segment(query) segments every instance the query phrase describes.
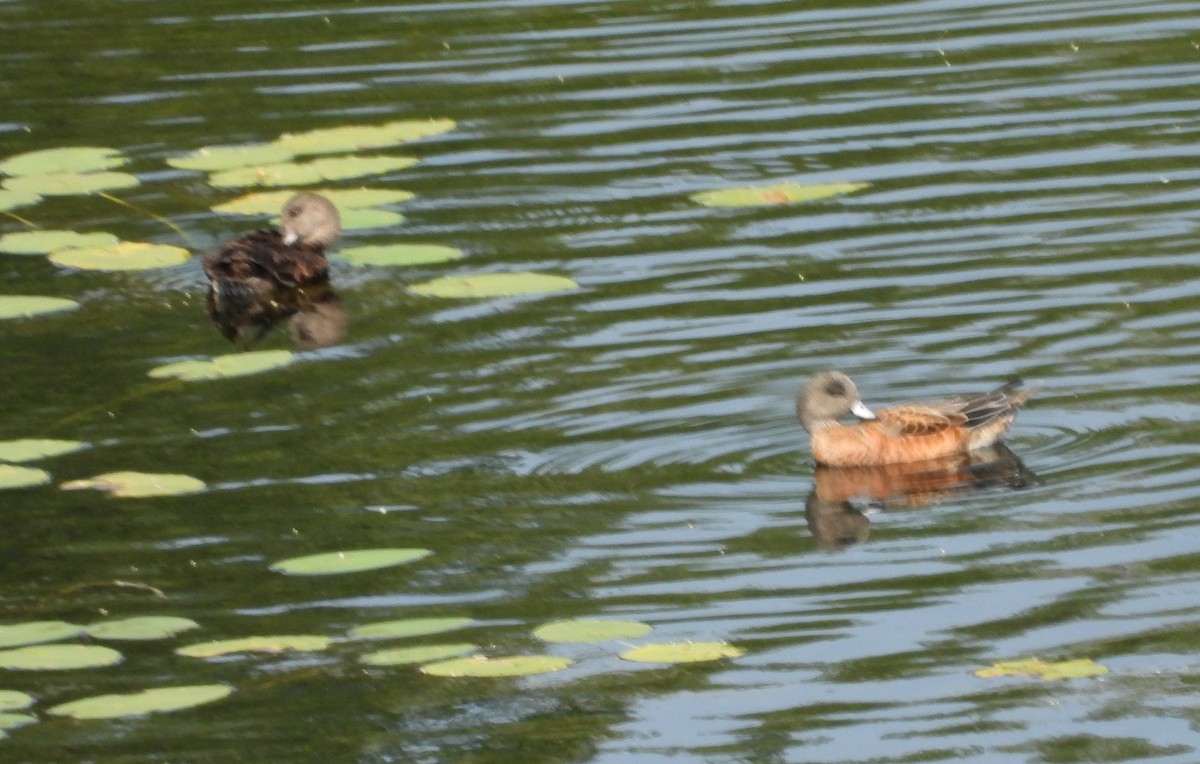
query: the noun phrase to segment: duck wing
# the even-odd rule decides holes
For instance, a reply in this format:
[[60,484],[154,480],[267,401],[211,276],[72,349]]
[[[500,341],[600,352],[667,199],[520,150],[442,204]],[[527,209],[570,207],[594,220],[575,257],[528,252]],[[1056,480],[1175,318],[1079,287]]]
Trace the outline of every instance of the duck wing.
[[961,410],[961,404],[954,401],[946,401],[930,404],[904,404],[874,411],[881,424],[897,435],[912,436],[928,435],[940,432],[952,427],[965,425],[968,420]]
[[322,250],[309,247],[284,244],[282,234],[274,230],[256,230],[223,245],[217,253],[204,259],[201,265],[211,281],[234,282],[267,281],[286,287],[302,286],[327,279],[327,262]]

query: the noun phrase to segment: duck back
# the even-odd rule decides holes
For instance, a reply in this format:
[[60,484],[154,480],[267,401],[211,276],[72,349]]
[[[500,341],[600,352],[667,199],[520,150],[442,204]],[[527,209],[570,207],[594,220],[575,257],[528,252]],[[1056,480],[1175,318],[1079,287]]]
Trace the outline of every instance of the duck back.
[[294,288],[325,281],[328,275],[326,257],[321,249],[300,243],[289,245],[284,243],[282,234],[275,230],[256,230],[223,245],[217,253],[204,259],[202,265],[207,276],[218,288],[242,283],[251,291],[280,287]]

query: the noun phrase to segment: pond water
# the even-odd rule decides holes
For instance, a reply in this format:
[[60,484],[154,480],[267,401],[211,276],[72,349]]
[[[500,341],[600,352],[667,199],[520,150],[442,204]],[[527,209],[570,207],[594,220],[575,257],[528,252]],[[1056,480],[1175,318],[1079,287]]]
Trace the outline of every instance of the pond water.
[[[392,151],[421,158],[414,168],[336,185],[410,189],[401,228],[348,232],[342,246],[410,240],[461,247],[463,261],[402,269],[334,266],[333,278],[351,316],[347,338],[277,371],[228,380],[166,385],[145,376],[156,365],[231,351],[204,314],[204,278],[196,259],[174,268],[129,274],[59,269],[42,258],[0,254],[5,294],[45,294],[79,300],[77,312],[0,323],[6,398],[1,438],[52,437],[87,441],[90,449],[42,461],[54,484],[5,492],[1,622],[184,615],[201,628],[168,640],[123,644],[120,667],[0,674],[0,688],[32,693],[37,721],[0,740],[2,761],[716,762],[1101,761],[1195,762],[1200,755],[1197,636],[1200,605],[1199,311],[1196,298],[1200,46],[1193,3],[1078,0],[539,2],[532,0],[405,3],[65,2],[2,1],[0,156],[68,145],[114,146],[143,185],[104,197],[58,197],[17,212],[34,224],[187,246],[198,255],[255,223],[209,211],[236,194],[163,162],[200,146],[268,141],[283,132],[430,117],[455,119],[456,130]],[[806,377],[831,366],[851,373],[870,406],[991,388],[1014,375],[1043,383],[1010,432],[1005,468],[886,500],[823,495],[792,402]],[[516,679],[439,678],[409,667],[367,668],[353,641],[319,652],[184,658],[172,649],[197,641],[269,634],[342,635],[362,623],[422,616],[475,619],[442,641],[473,641],[485,655],[552,653],[577,661],[561,672]],[[745,655],[690,665],[633,664],[616,657],[626,644],[545,645],[530,631],[565,617],[645,621],[654,631],[629,643],[726,640]],[[89,695],[216,681],[235,688],[227,699],[176,713],[109,721],[54,719],[45,708]],[[406,287],[437,276],[526,270],[570,276],[581,288],[560,294],[465,301],[417,297]],[[870,182],[865,191],[804,205],[708,209],[687,199],[699,190],[779,182]],[[298,555],[378,547],[426,547],[433,554],[406,566],[339,576],[282,576],[268,565]],[[55,484],[114,470],[188,473],[209,484],[196,495],[139,500],[57,490]],[[1032,655],[1051,661],[1092,658],[1110,673],[1089,679],[977,678],[973,670]],[[290,347],[279,329],[260,348]]]

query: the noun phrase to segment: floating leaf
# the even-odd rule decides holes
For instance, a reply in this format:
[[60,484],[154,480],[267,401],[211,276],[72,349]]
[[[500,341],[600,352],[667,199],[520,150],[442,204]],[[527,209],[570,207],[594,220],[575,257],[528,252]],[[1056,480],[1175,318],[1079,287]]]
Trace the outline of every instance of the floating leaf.
[[[312,192],[326,197],[340,210],[395,204],[410,200],[415,194],[405,190],[360,188],[358,189],[319,189]],[[213,211],[226,214],[257,215],[269,215],[278,214],[287,200],[299,192],[295,190],[284,190],[280,191],[258,192],[250,193],[213,207]]]
[[407,563],[423,558],[431,554],[431,550],[416,548],[381,548],[317,554],[287,559],[275,563],[270,566],[271,570],[291,575],[324,575],[348,573],[379,569]]
[[75,310],[80,307],[79,303],[71,299],[39,296],[10,295],[12,296],[0,296],[0,319],[19,318],[25,318],[50,313]]
[[115,271],[152,269],[172,266],[185,262],[191,257],[187,250],[171,245],[136,242],[120,242],[114,245],[78,248],[66,248],[53,251],[49,256],[50,261],[60,266],[69,267],[85,270]]
[[1035,658],[1012,661],[997,662],[990,668],[972,672],[976,677],[989,678],[1004,676],[1040,676],[1047,681],[1060,679],[1081,678],[1108,674],[1108,668],[1089,659],[1082,659],[1051,663]]
[[595,643],[618,639],[631,639],[643,636],[652,629],[648,624],[632,621],[587,620],[563,620],[545,624],[535,629],[533,635],[545,641],[556,643]]
[[273,143],[300,155],[319,154],[333,154],[394,146],[449,131],[455,127],[455,121],[448,119],[398,121],[376,126],[344,126],[316,130],[295,134],[284,134]]
[[565,668],[574,662],[568,657],[543,656],[519,656],[495,658],[477,656],[447,660],[428,664],[421,667],[422,673],[435,676],[458,677],[496,677],[525,676],[553,672]]
[[16,191],[0,188],[0,211],[5,211],[32,204],[41,201],[41,197],[35,193],[24,191]]
[[154,640],[169,637],[187,630],[198,628],[199,624],[188,618],[165,616],[141,616],[100,622],[89,625],[86,629],[87,634],[94,638],[120,640]]
[[400,665],[438,661],[467,654],[478,649],[476,645],[469,643],[454,643],[452,644],[424,646],[380,650],[363,655],[360,660],[364,663],[377,666]]
[[667,643],[646,645],[623,652],[619,656],[627,661],[662,663],[678,663],[708,661],[729,657],[738,657],[744,654],[744,651],[725,642],[701,642],[697,643]]
[[189,657],[208,658],[231,654],[255,652],[276,653],[290,651],[312,652],[326,649],[333,641],[328,637],[317,635],[273,635],[271,636],[260,636],[205,642],[181,647],[175,650],[177,654]]
[[430,264],[462,259],[463,253],[459,249],[447,246],[428,244],[394,244],[390,245],[368,245],[345,248],[337,256],[356,265],[385,266],[409,266]]
[[32,151],[12,156],[0,163],[0,172],[15,176],[38,175],[53,173],[80,173],[98,170],[105,170],[122,165],[128,160],[118,151],[111,148],[89,147],[67,147],[62,148]]
[[33,723],[37,721],[37,717],[27,714],[5,713],[0,713],[0,730],[7,730]]
[[780,205],[808,201],[812,201],[849,193],[869,187],[869,183],[840,183],[807,185],[794,183],[782,183],[772,185],[707,191],[694,194],[689,197],[694,201],[709,207],[735,207]]
[[118,498],[135,498],[182,495],[203,491],[206,487],[204,482],[196,478],[182,474],[158,473],[146,473],[131,471],[105,473],[88,479],[69,481],[60,485],[60,490],[98,489]]
[[479,298],[549,293],[578,288],[578,284],[569,278],[547,274],[531,272],[497,273],[452,277],[443,277],[410,286],[409,290],[417,295],[447,298]]
[[0,668],[23,670],[64,670],[97,667],[112,665],[121,661],[123,656],[115,650],[102,646],[68,644],[64,645],[39,645],[0,651]]
[[50,482],[50,474],[37,468],[21,467],[5,464],[0,464],[0,489],[22,488],[43,485]]
[[27,622],[8,626],[0,626],[0,646],[5,648],[26,645],[58,641],[74,637],[84,632],[84,627],[61,621],[52,620]]
[[40,175],[28,175],[10,178],[3,181],[3,186],[11,191],[36,194],[44,196],[88,194],[134,187],[141,183],[136,177],[126,173],[113,172],[79,173],[60,173]]
[[406,168],[416,164],[418,160],[410,157],[380,156],[323,157],[306,163],[280,163],[251,168],[240,168],[214,173],[209,178],[210,184],[220,187],[261,186],[295,186],[385,173]]
[[170,166],[178,169],[208,172],[266,164],[272,164],[286,162],[295,156],[295,152],[280,146],[271,144],[249,144],[229,146],[203,147],[183,156],[167,158],[166,163]]
[[23,709],[31,705],[34,701],[34,697],[23,692],[12,690],[0,690],[0,710],[7,711]]
[[405,218],[402,214],[388,210],[367,208],[340,208],[341,225],[344,230],[364,230],[380,228],[389,228],[398,226],[404,223]]
[[88,444],[80,441],[45,439],[19,439],[8,441],[0,441],[0,461],[19,463],[71,453],[86,448]]
[[153,378],[175,378],[186,381],[212,380],[249,375],[288,365],[294,358],[294,354],[284,350],[270,350],[228,354],[215,357],[209,360],[198,360],[178,362],[154,368],[147,373]]
[[356,639],[373,640],[427,635],[462,628],[475,622],[471,618],[460,617],[450,618],[404,619],[372,623],[353,628],[349,632],[349,636]]
[[232,694],[232,688],[224,684],[209,684],[150,689],[134,693],[101,695],[64,703],[47,709],[47,713],[60,716],[68,716],[78,719],[104,719],[143,715],[153,713],[175,711],[215,701]]
[[45,254],[58,249],[69,248],[105,247],[118,243],[119,239],[115,235],[103,232],[83,233],[66,230],[36,230],[8,233],[0,237],[0,251],[16,254]]

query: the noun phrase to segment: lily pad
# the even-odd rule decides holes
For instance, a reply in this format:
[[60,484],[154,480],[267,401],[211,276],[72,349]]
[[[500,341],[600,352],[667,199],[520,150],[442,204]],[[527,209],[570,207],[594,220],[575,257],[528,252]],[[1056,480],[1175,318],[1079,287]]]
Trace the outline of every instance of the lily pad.
[[631,639],[643,636],[651,630],[651,625],[633,621],[588,620],[563,620],[544,624],[533,631],[534,636],[545,641],[555,643],[597,643],[617,639]]
[[427,635],[462,628],[475,622],[470,618],[451,618],[404,619],[372,623],[356,627],[349,631],[349,636],[356,639],[373,640]]
[[19,646],[52,642],[69,639],[84,633],[83,626],[55,620],[26,622],[7,626],[0,626],[0,647],[6,648]]
[[256,652],[277,653],[290,651],[309,652],[325,650],[333,641],[328,637],[317,635],[270,635],[204,642],[177,648],[174,653],[188,657],[209,658],[232,654]]
[[37,721],[37,717],[28,714],[6,713],[0,713],[0,730],[7,730],[33,723]]
[[735,207],[780,205],[817,200],[854,192],[869,187],[869,183],[853,183],[811,184],[784,183],[762,186],[715,190],[697,193],[689,196],[694,201],[708,207]]
[[58,249],[69,248],[106,247],[118,243],[119,239],[113,234],[102,232],[83,233],[67,230],[36,230],[10,233],[0,236],[0,251],[12,254],[45,254]]
[[375,126],[343,126],[332,128],[319,129],[303,133],[283,135],[273,143],[300,155],[321,154],[333,154],[388,147],[402,144],[449,131],[457,125],[450,119],[430,119],[426,120],[403,120]]
[[478,649],[476,645],[469,643],[453,643],[442,645],[434,645],[380,650],[363,655],[360,659],[362,663],[378,666],[401,665],[439,661],[464,655]]
[[279,163],[250,168],[239,168],[215,173],[209,176],[209,184],[220,187],[267,186],[294,186],[380,174],[407,168],[417,163],[417,159],[410,157],[380,156],[323,157],[306,163]]
[[15,463],[19,463],[71,453],[87,447],[88,443],[77,441],[49,439],[17,439],[19,440],[0,441],[0,461]]
[[421,559],[431,554],[431,550],[418,548],[380,548],[318,554],[287,559],[275,563],[270,566],[270,570],[291,575],[327,575],[349,573],[380,569],[411,562]]
[[295,152],[274,144],[249,144],[243,145],[203,147],[183,156],[167,158],[166,162],[169,166],[179,169],[208,172],[266,164],[272,164],[286,162],[295,156]]
[[427,664],[421,667],[422,673],[435,676],[458,677],[503,677],[535,675],[561,670],[574,663],[570,658],[541,655],[492,658],[477,656],[453,659]]
[[138,186],[140,182],[136,176],[125,173],[107,171],[92,173],[59,173],[39,175],[27,175],[9,178],[3,182],[3,187],[11,191],[36,194],[44,196],[91,194],[92,193],[122,189]]
[[[313,192],[326,197],[341,211],[350,208],[362,208],[401,203],[413,199],[414,193],[405,190],[360,188],[358,189],[319,189]],[[257,215],[269,215],[278,214],[287,200],[299,192],[295,190],[281,190],[250,193],[213,207],[213,211],[226,214]]]
[[339,211],[343,230],[367,230],[381,228],[391,228],[404,224],[405,218],[402,214],[389,210],[369,208],[343,208]]
[[994,663],[992,667],[971,672],[977,677],[990,678],[1002,676],[1038,676],[1047,681],[1062,679],[1081,678],[1108,674],[1108,668],[1089,659],[1079,659],[1052,663],[1048,663],[1036,658],[1018,660]]
[[101,695],[60,704],[47,709],[47,713],[60,716],[68,716],[78,719],[104,719],[135,716],[186,709],[221,699],[232,693],[233,689],[226,684],[209,684],[149,689],[134,693]]
[[462,251],[453,247],[430,244],[394,244],[390,245],[368,245],[345,248],[337,256],[356,265],[385,266],[409,266],[431,264],[461,259],[463,255]]
[[61,490],[97,489],[117,498],[137,498],[182,495],[196,493],[204,490],[206,486],[204,482],[196,478],[182,474],[158,473],[146,473],[131,471],[105,473],[88,479],[69,481],[60,485]]
[[697,643],[669,643],[644,645],[621,653],[620,657],[628,661],[641,662],[666,663],[670,664],[716,660],[722,658],[734,658],[743,655],[744,651],[725,642],[699,642]]
[[410,286],[409,290],[416,295],[446,298],[480,298],[551,293],[579,288],[578,284],[569,278],[536,272],[518,272],[514,273],[494,273],[465,276],[443,277]]
[[175,378],[186,381],[194,381],[220,379],[254,374],[288,365],[294,358],[294,354],[284,350],[271,350],[229,354],[215,357],[209,360],[196,360],[179,362],[157,367],[149,371],[148,375],[153,378]]
[[114,245],[76,248],[66,248],[53,251],[49,256],[50,261],[60,266],[88,270],[113,271],[142,270],[169,267],[185,262],[191,257],[187,250],[171,245],[136,242],[120,242]]
[[23,709],[33,704],[34,700],[33,696],[23,692],[12,690],[0,690],[0,711],[9,711]]
[[198,623],[188,618],[165,616],[141,616],[100,622],[89,625],[86,629],[89,636],[100,639],[127,640],[155,640],[173,636],[184,631],[200,627]]
[[0,489],[7,489],[31,487],[42,485],[49,483],[51,478],[48,472],[36,468],[15,466],[6,464],[0,464]]
[[0,319],[19,318],[24,318],[51,313],[76,310],[80,307],[79,303],[71,299],[40,296],[9,295],[0,297]]
[[0,651],[0,668],[19,670],[65,670],[109,666],[120,662],[124,656],[115,650],[102,646],[69,644],[57,645],[38,645]]
[[0,172],[8,175],[21,176],[54,173],[79,173],[110,169],[125,164],[128,160],[120,152],[112,148],[90,147],[66,147],[28,152],[12,156],[0,163]]
[[41,198],[38,194],[26,191],[13,191],[8,189],[0,188],[0,211],[5,211],[32,204],[39,202]]

